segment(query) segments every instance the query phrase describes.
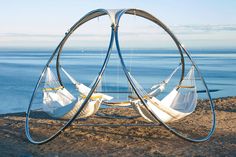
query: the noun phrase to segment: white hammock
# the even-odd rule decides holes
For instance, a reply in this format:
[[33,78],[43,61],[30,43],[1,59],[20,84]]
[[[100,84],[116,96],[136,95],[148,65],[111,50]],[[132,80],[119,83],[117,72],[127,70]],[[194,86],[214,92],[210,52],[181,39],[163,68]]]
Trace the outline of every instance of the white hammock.
[[181,66],[181,64],[179,64],[167,78],[160,83],[158,83],[152,86],[149,92],[148,93],[149,96],[156,96],[160,93],[164,91],[166,86],[169,82],[173,76],[178,70]]
[[[81,106],[84,100],[83,98],[78,98],[78,102],[77,100],[76,104],[72,103],[68,105],[61,107],[56,108],[53,112],[47,112],[51,117],[63,119],[68,119],[72,118]],[[87,105],[81,112],[78,117],[79,118],[85,118],[90,116],[96,113],[98,110],[103,99],[102,97],[98,98],[97,96],[97,98],[93,100],[89,100],[88,104]]]
[[[161,100],[158,100],[158,99],[154,97],[150,98],[151,97],[144,96],[146,103],[153,114],[160,119],[165,123],[174,121],[182,118],[192,113],[195,109],[197,102],[197,94],[194,75],[194,67],[191,67],[191,68],[188,73],[184,79],[181,83],[181,86],[178,86],[173,89],[168,95]],[[151,122],[156,121],[155,119],[148,111],[144,106],[141,101],[136,99],[137,100],[132,101],[131,103],[140,114],[144,118],[149,121]],[[136,84],[138,83],[132,77],[132,79]]]
[[[156,96],[165,90],[166,85],[167,85],[173,76],[178,70],[181,66],[181,64],[179,64],[167,78],[161,82],[156,84],[151,87],[148,93],[149,96]],[[104,101],[103,104],[110,106],[114,106],[125,107],[132,105],[131,104],[130,102],[133,100],[129,101],[119,102],[108,102]],[[128,96],[132,98],[133,99],[138,98],[132,89],[132,86],[131,88],[130,86],[131,92],[132,90],[131,95]]]
[[52,112],[57,108],[63,106],[65,106],[73,102],[76,98],[66,89],[62,86],[60,84],[53,73],[49,67],[46,68],[44,75],[45,79],[43,91],[43,110],[48,112]]
[[[77,90],[81,93],[81,97],[79,98],[78,99],[76,103],[72,102],[75,101],[75,97],[67,90],[62,86],[60,84],[49,67],[48,67],[45,72],[45,83],[43,91],[43,111],[44,111],[51,116],[55,118],[68,119],[72,117],[78,110],[81,106],[83,102],[90,90],[90,88],[82,84],[80,84],[74,79],[62,68],[63,71],[70,80],[76,86]],[[84,118],[92,115],[96,113],[98,110],[103,100],[110,100],[113,98],[109,96],[99,93],[94,93],[91,97],[86,106],[81,112],[79,116],[80,118]]]
[[[81,93],[83,97],[86,97],[89,93],[91,89],[92,88],[90,88],[83,84],[76,81],[62,66],[61,68],[64,73],[68,78],[75,86],[79,93]],[[99,93],[95,93],[91,96],[95,98],[96,97],[103,97],[103,100],[110,100],[114,98],[110,96],[105,94]]]

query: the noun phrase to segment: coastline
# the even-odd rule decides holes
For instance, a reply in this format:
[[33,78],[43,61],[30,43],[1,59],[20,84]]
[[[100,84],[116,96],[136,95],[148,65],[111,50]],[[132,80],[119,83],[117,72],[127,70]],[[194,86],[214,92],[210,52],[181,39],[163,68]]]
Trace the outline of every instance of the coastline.
[[[130,119],[114,119],[102,118],[98,116],[93,116],[87,120],[77,121],[57,138],[49,143],[42,145],[34,145],[28,142],[24,133],[24,129],[25,113],[12,113],[0,115],[0,152],[2,156],[236,156],[236,125],[235,121],[236,117],[236,97],[225,97],[221,98],[213,99],[215,104],[217,125],[215,133],[210,140],[202,143],[194,143],[185,141],[172,134],[162,126],[150,127],[146,126],[144,127],[124,126],[106,127],[78,126],[77,123],[84,124],[93,123],[130,124],[145,123],[142,118]],[[121,114],[124,116],[136,116],[137,114],[131,109],[119,109],[119,111],[112,109],[101,109],[101,113],[112,114]],[[195,125],[196,116],[190,116],[186,124],[179,124],[179,126],[191,130],[191,127]],[[50,121],[42,117],[37,117],[37,121],[49,122]],[[209,121],[209,118],[203,116],[201,120],[203,124]],[[39,133],[43,134],[45,130],[40,130],[37,126],[33,126]],[[203,113],[207,116],[208,110],[206,107],[206,111],[200,110],[197,112]],[[53,126],[47,132],[55,131]],[[201,104],[204,106],[205,101],[200,100]]]

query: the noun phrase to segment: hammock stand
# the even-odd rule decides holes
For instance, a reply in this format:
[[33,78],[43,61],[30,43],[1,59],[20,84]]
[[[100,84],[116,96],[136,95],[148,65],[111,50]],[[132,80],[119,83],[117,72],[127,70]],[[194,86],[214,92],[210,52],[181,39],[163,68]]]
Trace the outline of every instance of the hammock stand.
[[[199,69],[188,52],[175,36],[168,27],[159,20],[152,15],[145,11],[138,9],[130,9],[112,10],[98,9],[90,12],[83,17],[71,27],[52,54],[44,68],[40,76],[36,85],[29,104],[26,114],[25,130],[26,136],[29,141],[34,144],[43,144],[48,142],[54,139],[68,127],[73,122],[86,106],[96,89],[102,77],[108,63],[112,47],[114,43],[117,49],[121,64],[126,77],[129,82],[132,89],[141,103],[148,112],[154,119],[154,120],[162,125],[167,129],[176,135],[188,141],[195,142],[202,142],[207,140],[213,135],[215,128],[215,121],[216,117],[215,116],[214,105],[212,100],[207,86],[205,81],[201,74]],[[185,66],[184,53],[190,61],[192,65],[196,71],[202,82],[205,87],[206,93],[210,102],[210,104],[212,115],[212,123],[211,128],[207,136],[200,138],[193,138],[187,137],[174,129],[164,122],[156,115],[152,111],[152,110],[147,103],[140,90],[136,85],[125,64],[123,59],[121,50],[120,49],[118,35],[119,37],[118,30],[119,22],[123,14],[135,15],[144,18],[153,22],[163,29],[173,40],[178,48],[181,60],[181,67],[182,73],[179,82],[180,86],[185,74]],[[51,63],[54,57],[57,56],[57,60],[56,64],[57,74],[58,80],[61,86],[64,87],[63,82],[60,75],[60,57],[64,45],[72,33],[82,25],[90,20],[105,15],[109,15],[111,22],[111,34],[110,41],[105,59],[101,69],[92,86],[90,92],[86,96],[83,102],[80,107],[74,115],[74,116],[70,118],[66,124],[55,133],[48,138],[43,140],[37,141],[33,139],[30,130],[29,126],[30,114],[33,102],[36,95],[36,92],[43,77],[44,72]]]

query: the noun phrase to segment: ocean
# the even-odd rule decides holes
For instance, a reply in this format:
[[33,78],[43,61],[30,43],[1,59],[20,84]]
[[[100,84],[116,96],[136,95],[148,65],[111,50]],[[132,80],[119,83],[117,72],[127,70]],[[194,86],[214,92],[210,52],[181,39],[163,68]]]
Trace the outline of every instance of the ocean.
[[[0,109],[0,113],[6,113],[26,111],[28,105],[33,91],[37,81],[44,67],[52,52],[48,51],[38,51],[34,50],[20,51],[15,50],[13,51],[1,50],[0,53],[0,100],[1,105]],[[214,98],[232,96],[236,96],[236,50],[192,50],[191,54],[201,71],[211,92],[211,96]],[[142,85],[144,89],[148,89],[153,85],[165,79],[178,64],[179,60],[179,56],[178,52],[171,50],[125,50],[123,52],[126,65],[138,82]],[[90,50],[76,51],[68,50],[63,53],[61,64],[65,67],[65,69],[81,82],[89,86],[92,82],[98,73],[105,55],[105,51],[99,51]],[[127,83],[121,68],[117,53],[114,49],[105,74],[99,89],[106,92],[115,94],[115,99],[125,99],[129,90]],[[170,83],[170,87],[167,87],[167,91],[171,88],[171,85],[178,83],[179,74],[176,75]],[[65,84],[69,89],[73,87],[69,83],[65,81]],[[199,87],[199,91],[204,90],[204,87]],[[117,94],[118,91],[122,94]],[[164,95],[168,92],[164,92],[163,95]]]

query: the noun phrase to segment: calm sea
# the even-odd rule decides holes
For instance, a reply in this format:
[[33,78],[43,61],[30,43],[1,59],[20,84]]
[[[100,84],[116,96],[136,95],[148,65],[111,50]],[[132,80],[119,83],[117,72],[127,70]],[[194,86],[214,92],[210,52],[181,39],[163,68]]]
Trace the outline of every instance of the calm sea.
[[[0,55],[0,113],[4,113],[26,111],[33,89],[44,66],[51,54],[51,52],[45,51],[5,51],[1,50]],[[192,56],[199,67],[207,83],[213,98],[231,96],[236,96],[236,50],[210,50],[198,51],[191,51]],[[179,55],[175,51],[169,50],[136,50],[128,51],[129,50],[123,52],[127,64],[127,68],[131,70],[135,77],[145,89],[149,88],[154,84],[164,79],[178,65]],[[76,51],[66,51],[62,57],[63,63],[68,71],[79,81],[89,85],[97,74],[103,60],[105,53],[98,53],[95,51],[80,51],[80,54]],[[100,90],[118,92],[124,92],[128,91],[127,84],[122,71],[119,65],[119,61],[117,55],[111,57],[109,65],[102,82],[103,85]],[[175,77],[171,84],[177,83],[179,77]],[[116,99],[122,98],[122,93],[120,96],[116,96]],[[117,52],[113,50],[112,54],[117,54]],[[71,88],[69,84],[67,88]],[[202,86],[198,89],[201,90]]]

